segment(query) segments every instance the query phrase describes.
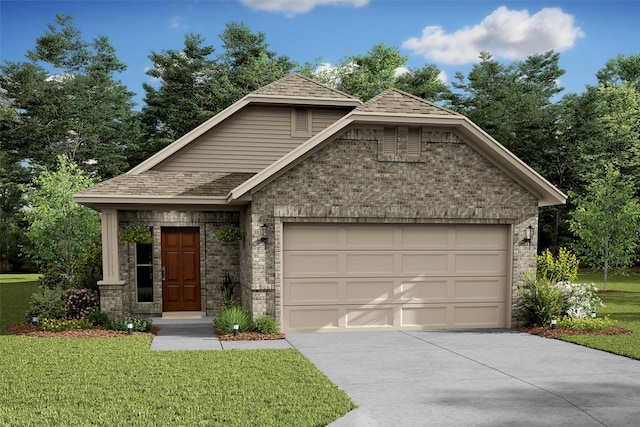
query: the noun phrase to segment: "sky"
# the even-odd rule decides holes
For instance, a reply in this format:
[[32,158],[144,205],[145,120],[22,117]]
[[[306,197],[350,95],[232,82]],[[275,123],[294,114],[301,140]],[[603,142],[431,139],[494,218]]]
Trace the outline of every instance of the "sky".
[[55,22],[56,12],[74,16],[74,26],[82,32],[83,39],[89,41],[101,35],[107,35],[118,57],[129,68],[115,77],[136,93],[137,110],[142,107],[144,94],[142,83],[152,81],[144,72],[153,66],[148,57],[152,51],[181,50],[186,33],[202,34],[206,44],[215,46],[214,55],[223,51],[219,37],[228,22],[243,22],[254,32],[263,32],[270,49],[299,63],[321,63],[334,65],[350,55],[365,55],[376,43],[397,47],[408,59],[406,66],[418,68],[434,63],[441,71],[442,80],[450,84],[458,70],[466,76],[482,51],[490,51],[496,59],[508,63],[553,49],[560,54],[560,65],[566,72],[559,82],[566,89],[562,94],[583,92],[586,86],[597,84],[595,74],[607,61],[620,55],[640,55],[640,0],[535,1],[393,0],[78,0],[71,1],[41,0],[0,0],[0,63],[26,61],[25,52],[34,48],[36,39],[47,31],[47,25]]

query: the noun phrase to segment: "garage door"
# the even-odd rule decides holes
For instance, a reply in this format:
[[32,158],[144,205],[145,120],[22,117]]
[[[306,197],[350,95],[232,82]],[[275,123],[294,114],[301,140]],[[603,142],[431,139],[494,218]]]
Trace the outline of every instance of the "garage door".
[[283,303],[282,330],[287,331],[308,331],[362,329],[431,329],[454,328],[497,328],[506,326],[507,302],[509,298],[507,272],[508,266],[509,226],[487,225],[299,224],[285,224],[283,248]]

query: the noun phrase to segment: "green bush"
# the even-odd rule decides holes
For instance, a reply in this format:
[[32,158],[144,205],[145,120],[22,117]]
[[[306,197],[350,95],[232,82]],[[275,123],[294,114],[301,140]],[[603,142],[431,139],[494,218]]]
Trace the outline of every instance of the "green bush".
[[37,292],[31,295],[30,306],[26,314],[27,321],[31,322],[33,316],[40,318],[59,319],[65,317],[65,311],[63,307],[62,299],[64,291],[59,288],[43,288],[41,292]]
[[265,316],[255,319],[254,324],[254,331],[263,334],[278,334],[280,331],[278,326],[275,320],[270,317]]
[[117,317],[110,319],[108,328],[112,330],[123,331],[128,331],[128,324],[132,322],[132,328],[134,332],[148,332],[152,326],[152,322],[148,319],[142,317],[132,316],[127,316],[125,317]]
[[563,294],[556,284],[544,279],[537,279],[530,275],[525,275],[524,280],[524,285],[519,288],[519,293],[518,310],[521,318],[526,326],[548,326],[553,318],[559,318],[563,307]]
[[85,319],[78,320],[74,319],[55,319],[43,318],[39,320],[38,327],[45,331],[61,331],[75,329],[89,329],[93,327],[91,323]]
[[237,323],[239,327],[239,332],[245,332],[253,330],[253,324],[251,320],[250,313],[246,310],[238,306],[225,307],[220,312],[217,318],[213,322],[214,327],[216,334],[229,334],[234,332],[234,324]]
[[605,329],[615,325],[617,322],[606,317],[598,318],[575,318],[565,317],[557,323],[559,327],[569,328],[570,329],[582,331],[596,331]]
[[86,320],[96,327],[109,327],[110,319],[109,315],[107,313],[100,311],[95,311],[90,313],[86,316]]
[[41,288],[46,289],[68,289],[72,287],[72,283],[65,275],[58,271],[51,269],[46,269],[43,273],[39,280],[39,284]]
[[554,283],[559,282],[574,282],[577,278],[579,263],[578,259],[573,253],[566,249],[561,247],[559,250],[557,258],[554,258],[548,248],[542,254],[537,257],[537,277]]
[[80,288],[92,289],[96,291],[99,289],[97,283],[102,277],[102,248],[99,244],[87,249],[79,258],[78,258],[73,261],[73,268],[74,274],[73,283],[73,287]]

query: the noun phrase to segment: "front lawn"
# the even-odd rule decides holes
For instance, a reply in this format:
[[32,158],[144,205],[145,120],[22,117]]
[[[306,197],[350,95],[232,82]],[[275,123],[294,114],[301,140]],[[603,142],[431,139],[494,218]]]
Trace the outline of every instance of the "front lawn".
[[21,322],[25,320],[25,314],[29,307],[30,298],[33,293],[37,291],[39,274],[0,274],[0,335],[6,334],[6,326],[16,322]]
[[149,350],[151,338],[147,336],[84,339],[68,338],[37,338],[2,336],[0,342],[0,426],[56,426],[61,424],[79,426],[145,426],[168,425],[193,426],[279,426],[283,425],[312,426],[327,425],[355,407],[346,394],[336,387],[303,356],[294,349],[274,350],[180,351],[153,352]]
[[[607,288],[609,292],[598,294],[606,306],[598,311],[598,317],[607,315],[611,318],[618,321],[617,325],[633,331],[633,334],[627,334],[611,336],[602,335],[596,336],[586,335],[564,336],[562,340],[575,343],[640,360],[640,272],[634,270],[627,276],[621,276],[615,275],[609,278]],[[581,270],[577,282],[584,283],[596,283],[598,289],[603,289],[603,278],[602,273],[594,273],[589,270]]]

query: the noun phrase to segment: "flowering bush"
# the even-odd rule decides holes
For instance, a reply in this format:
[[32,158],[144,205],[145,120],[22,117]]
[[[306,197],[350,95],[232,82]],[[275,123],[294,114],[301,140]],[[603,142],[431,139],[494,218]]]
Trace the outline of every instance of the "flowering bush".
[[124,227],[120,232],[120,240],[125,243],[135,244],[136,243],[142,243],[149,244],[153,243],[153,236],[151,231],[151,227],[145,225],[139,222],[134,222]]
[[605,307],[601,300],[597,295],[597,289],[593,283],[589,284],[582,284],[566,282],[558,282],[556,286],[562,291],[563,299],[563,306],[562,310],[564,314],[570,318],[576,318],[583,319],[591,316],[591,312],[595,312],[598,308]]
[[89,314],[98,310],[99,308],[99,301],[96,291],[89,289],[68,289],[63,296],[62,304],[65,311],[65,317],[68,319],[84,319]]
[[577,278],[579,263],[577,257],[567,249],[560,247],[556,259],[547,248],[542,254],[537,257],[537,277],[543,279],[547,280],[553,283],[558,282],[572,282]]
[[596,331],[606,329],[617,324],[617,321],[609,319],[609,317],[597,318],[594,319],[590,318],[576,318],[566,317],[559,321],[558,322],[558,327],[567,328],[575,330],[584,331]]
[[217,241],[224,242],[233,242],[238,241],[242,239],[242,234],[239,228],[237,228],[233,225],[225,225],[218,230],[215,235]]

